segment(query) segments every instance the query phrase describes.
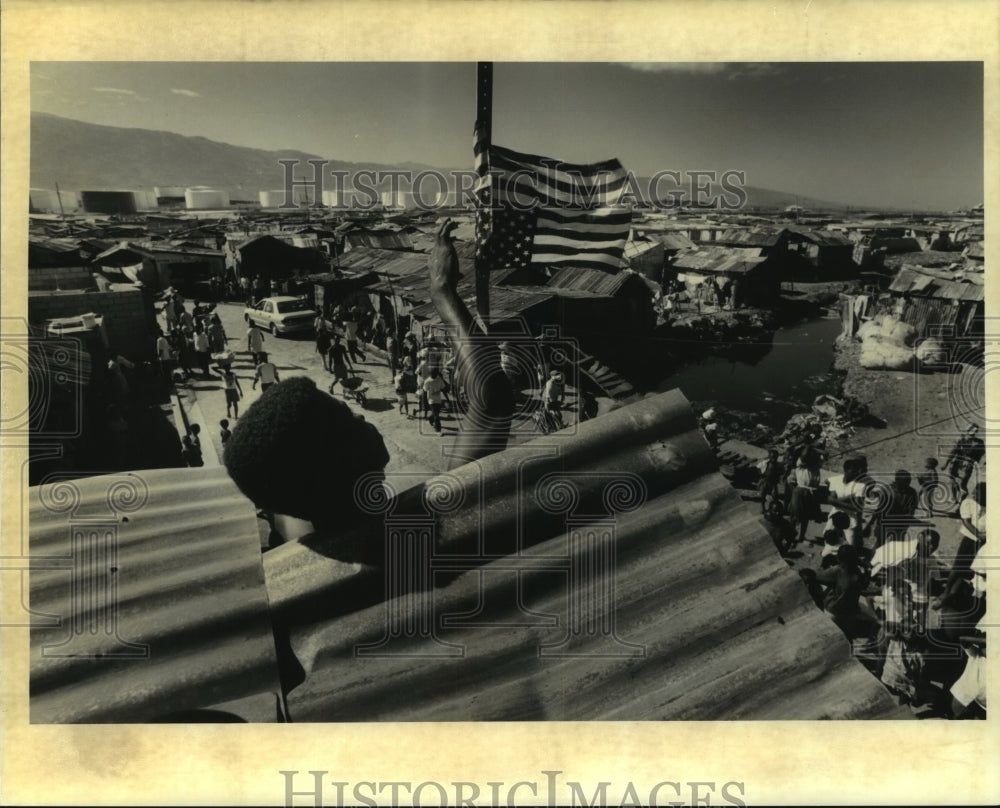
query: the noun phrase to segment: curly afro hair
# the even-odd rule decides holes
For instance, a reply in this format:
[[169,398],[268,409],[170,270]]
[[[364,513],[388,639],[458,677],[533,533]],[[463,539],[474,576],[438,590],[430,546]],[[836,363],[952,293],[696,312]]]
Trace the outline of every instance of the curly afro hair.
[[331,526],[351,515],[354,509],[354,488],[359,476],[382,470],[390,458],[378,430],[352,412],[348,406],[319,390],[310,378],[294,377],[272,385],[239,419],[224,449],[224,461],[230,475],[242,492],[260,508],[305,519],[317,526]]

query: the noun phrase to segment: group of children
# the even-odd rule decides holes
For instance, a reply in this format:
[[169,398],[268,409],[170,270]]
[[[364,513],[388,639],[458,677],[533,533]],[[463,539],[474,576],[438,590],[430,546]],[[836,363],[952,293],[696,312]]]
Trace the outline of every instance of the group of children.
[[[182,445],[181,458],[187,467],[203,467],[204,463],[200,438],[200,424],[192,423],[189,427],[187,433],[182,439]],[[220,429],[220,441],[224,448],[232,433],[229,428],[230,423],[228,419],[221,419],[219,423]]]
[[[784,460],[772,449],[763,465],[759,487],[764,511],[781,552],[789,558],[791,549],[805,539],[822,547],[816,568],[799,571],[817,603],[856,644],[859,657],[900,700],[951,717],[980,717],[986,705],[978,671],[985,657],[985,636],[976,626],[985,610],[985,564],[979,554],[986,542],[985,481],[969,487],[968,468],[956,479],[950,457],[945,476],[939,475],[937,458],[927,458],[914,486],[912,474],[902,468],[884,482],[869,472],[867,459],[860,454],[843,461],[843,472],[820,480],[821,455],[808,445]],[[937,516],[959,516],[961,543],[950,566],[937,555],[942,537],[929,518]],[[822,536],[806,539],[806,526],[813,521],[824,521]]]

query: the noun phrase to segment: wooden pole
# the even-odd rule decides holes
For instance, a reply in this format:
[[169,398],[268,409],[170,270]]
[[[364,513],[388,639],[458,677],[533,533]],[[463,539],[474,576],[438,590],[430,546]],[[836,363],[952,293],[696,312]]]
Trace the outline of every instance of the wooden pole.
[[[490,148],[492,135],[492,106],[493,62],[479,62],[477,66],[477,103],[476,126],[480,148],[486,150]],[[477,310],[486,328],[490,308],[490,268],[487,261],[477,252],[475,264]],[[488,189],[480,193],[478,201],[479,207],[479,216],[492,217],[489,209],[492,204],[491,194]],[[486,159],[481,162],[479,169],[481,175],[488,173],[489,161]]]

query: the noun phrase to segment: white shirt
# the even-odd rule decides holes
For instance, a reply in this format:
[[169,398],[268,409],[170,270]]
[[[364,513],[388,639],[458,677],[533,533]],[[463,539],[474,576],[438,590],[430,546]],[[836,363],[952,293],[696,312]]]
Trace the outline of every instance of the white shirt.
[[423,388],[427,395],[428,402],[432,404],[439,404],[442,400],[442,394],[445,384],[444,380],[440,376],[436,378],[430,377],[425,380],[423,384]]
[[916,535],[911,536],[908,532],[905,539],[898,541],[894,541],[885,543],[875,551],[871,559],[871,573],[876,573],[884,567],[895,566],[900,564],[916,555],[919,540]]
[[[980,507],[978,503],[971,497],[967,497],[960,505],[959,513],[960,519],[968,521],[979,530],[985,533],[986,527],[985,508]],[[974,534],[963,523],[960,530],[960,534],[978,542],[979,537]]]
[[261,383],[262,384],[268,384],[276,382],[276,368],[271,362],[264,362],[257,365],[256,372]]
[[247,335],[251,351],[258,352],[262,349],[264,338],[263,340],[263,335],[259,329],[255,327],[248,330]]
[[172,358],[172,352],[168,340],[163,336],[158,337],[156,346],[159,359],[168,360]]

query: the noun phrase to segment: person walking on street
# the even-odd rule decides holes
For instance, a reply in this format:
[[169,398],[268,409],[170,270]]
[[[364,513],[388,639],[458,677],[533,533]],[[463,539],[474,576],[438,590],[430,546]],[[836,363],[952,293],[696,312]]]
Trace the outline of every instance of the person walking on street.
[[359,328],[355,313],[357,309],[352,307],[350,311],[345,317],[343,321],[343,326],[347,343],[347,349],[350,355],[352,362],[357,362],[360,355],[360,361],[366,361],[366,358],[359,348],[358,337],[358,332]]
[[439,369],[435,367],[430,370],[430,374],[423,384],[423,390],[430,408],[430,422],[432,426],[437,432],[441,432],[441,424],[440,415],[442,400],[442,393],[445,386],[445,382],[441,377]]
[[221,353],[226,350],[227,338],[224,328],[218,315],[213,313],[209,319],[209,323],[206,332],[208,336],[210,349],[210,353]]
[[316,331],[316,350],[320,355],[322,359],[325,372],[330,370],[329,350],[331,346],[331,339],[324,322]]
[[395,377],[399,363],[398,350],[398,343],[393,335],[390,332],[386,337],[386,349],[388,366],[393,377]]
[[[341,342],[341,338],[339,334],[334,334],[333,338],[333,342],[329,350],[330,365],[334,374],[334,378],[329,387],[329,393],[332,394],[335,385],[340,382],[343,390],[345,390],[344,383],[348,377],[348,365],[353,372],[353,364],[350,359],[347,348]],[[346,398],[346,391],[344,395]]]
[[250,353],[255,364],[259,364],[263,353],[264,336],[260,329],[252,321],[247,332],[247,351]]
[[194,338],[194,347],[198,360],[199,366],[204,377],[209,376],[210,342],[208,334],[202,329],[198,328],[195,333]]
[[262,393],[266,392],[272,385],[280,381],[276,366],[268,360],[268,354],[263,352],[260,355],[261,359],[255,370],[255,378],[251,389],[256,389],[257,383],[260,382]]
[[226,404],[227,415],[238,419],[239,411],[239,402],[243,396],[243,392],[237,377],[230,367],[222,367],[217,370],[222,375]]

